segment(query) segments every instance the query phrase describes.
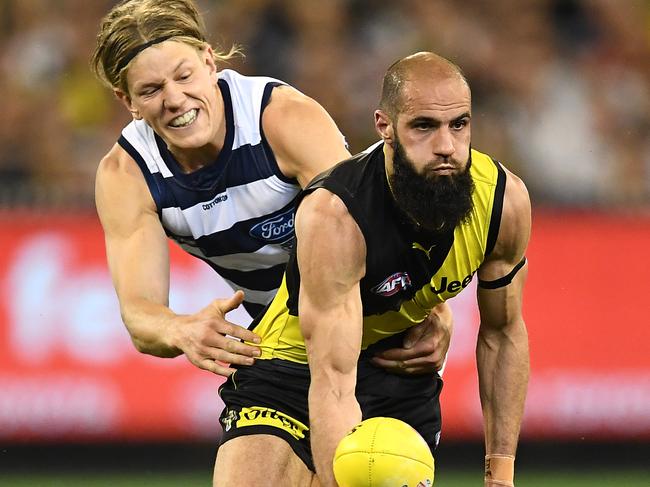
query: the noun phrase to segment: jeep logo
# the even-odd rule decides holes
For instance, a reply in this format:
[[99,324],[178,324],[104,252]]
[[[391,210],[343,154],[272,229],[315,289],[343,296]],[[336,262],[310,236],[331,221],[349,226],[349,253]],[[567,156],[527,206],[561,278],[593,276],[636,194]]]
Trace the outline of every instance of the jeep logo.
[[251,228],[249,234],[254,237],[269,242],[282,242],[293,237],[294,225],[294,208],[290,208],[290,209],[281,214],[263,221],[257,224]]
[[431,284],[432,291],[436,294],[440,294],[446,291],[450,293],[456,293],[465,288],[471,281],[475,272],[473,272],[467,276],[461,281],[454,280],[449,282],[447,277],[443,275],[439,288],[436,288],[434,283]]

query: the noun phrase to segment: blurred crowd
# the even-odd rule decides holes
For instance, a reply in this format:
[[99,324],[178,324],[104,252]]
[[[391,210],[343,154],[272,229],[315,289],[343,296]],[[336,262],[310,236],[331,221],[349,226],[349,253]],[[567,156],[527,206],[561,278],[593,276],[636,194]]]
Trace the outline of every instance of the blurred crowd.
[[[378,139],[372,126],[372,113],[377,104],[384,70],[395,60],[415,51],[433,50],[462,66],[473,91],[473,146],[496,157],[524,179],[536,206],[650,209],[650,1],[646,0],[325,0],[198,0],[215,46],[242,45],[245,56],[226,65],[248,75],[265,75],[280,78],[321,102],[337,122],[355,153]],[[99,159],[110,148],[129,119],[127,111],[94,79],[88,68],[100,17],[116,2],[112,0],[0,0],[0,91],[3,96],[4,114],[0,129],[0,206],[92,207],[94,173]]]

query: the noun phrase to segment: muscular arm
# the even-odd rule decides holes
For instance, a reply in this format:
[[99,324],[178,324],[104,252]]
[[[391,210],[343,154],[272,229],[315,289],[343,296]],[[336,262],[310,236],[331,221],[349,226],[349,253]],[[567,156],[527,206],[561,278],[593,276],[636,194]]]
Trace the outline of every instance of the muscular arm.
[[262,125],[267,139],[275,155],[280,169],[285,176],[297,179],[301,187],[305,186],[317,175],[345,159],[349,158],[350,154],[345,145],[345,140],[332,119],[322,106],[312,99],[290,87],[279,87],[274,89],[270,102],[263,114]]
[[197,366],[226,376],[233,370],[218,364],[215,359],[231,363],[246,363],[247,358],[240,355],[252,356],[256,348],[224,338],[226,333],[252,341],[256,336],[247,330],[226,322],[223,317],[227,311],[239,305],[243,299],[240,292],[228,300],[217,300],[195,315],[177,315],[168,306],[169,282],[169,260],[167,239],[155,209],[155,205],[139,168],[119,146],[115,146],[100,163],[96,179],[96,206],[104,231],[108,264],[119,301],[122,318],[137,349],[141,352],[161,357],[173,357],[183,353]]
[[332,468],[333,455],[338,443],[349,430],[361,420],[361,411],[355,396],[357,362],[360,352],[362,332],[362,310],[359,283],[365,272],[365,243],[360,230],[339,198],[324,190],[318,190],[306,198],[300,206],[296,221],[297,253],[301,279],[299,300],[300,322],[306,345],[311,376],[309,395],[309,409],[312,451],[320,484],[325,487],[335,487]]
[[[478,288],[478,298],[481,320],[477,345],[477,360],[480,395],[484,418],[486,452],[488,456],[497,455],[491,468],[495,479],[512,480],[514,460],[526,394],[529,372],[529,357],[527,333],[522,314],[522,295],[528,267],[523,266],[509,285],[493,289]],[[531,221],[528,195],[524,185],[515,175],[508,173],[504,205],[498,239],[492,253],[480,268],[478,274],[481,281],[493,281],[509,274],[524,256],[530,234]],[[486,477],[486,485],[509,485],[505,484],[491,484]],[[507,456],[512,456],[512,461],[508,460]]]

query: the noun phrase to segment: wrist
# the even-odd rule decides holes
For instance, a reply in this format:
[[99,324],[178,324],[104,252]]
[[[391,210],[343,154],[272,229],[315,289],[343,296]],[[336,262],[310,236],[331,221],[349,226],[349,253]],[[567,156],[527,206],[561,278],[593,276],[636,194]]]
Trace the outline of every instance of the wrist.
[[187,334],[188,328],[182,320],[181,316],[174,313],[170,311],[171,312],[165,314],[160,329],[161,330],[160,339],[162,346],[175,356],[184,353],[184,346],[187,341]]
[[515,459],[514,455],[504,454],[489,454],[485,456],[485,474],[484,479],[485,483],[485,487],[514,487],[514,463]]

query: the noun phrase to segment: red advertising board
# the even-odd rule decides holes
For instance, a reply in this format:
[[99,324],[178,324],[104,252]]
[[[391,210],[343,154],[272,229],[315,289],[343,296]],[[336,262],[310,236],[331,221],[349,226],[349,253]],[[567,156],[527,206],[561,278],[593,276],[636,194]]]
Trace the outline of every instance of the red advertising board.
[[[136,353],[120,320],[118,305],[106,267],[101,229],[94,214],[49,215],[24,212],[0,214],[0,439],[7,441],[65,441],[123,439],[146,440],[180,440],[218,437],[218,415],[223,405],[216,392],[223,379],[193,367],[184,357],[160,359]],[[525,300],[525,316],[529,331],[531,354],[531,379],[523,431],[524,438],[650,438],[650,335],[648,327],[650,220],[597,214],[535,213],[532,241],[528,253],[530,268]],[[473,290],[468,289],[452,301],[455,317],[455,332],[444,377],[446,384],[443,394],[444,436],[448,438],[478,438],[482,432],[474,356],[478,318]],[[212,299],[231,292],[208,266],[172,247],[172,280],[171,307],[179,312],[191,312],[204,306]],[[244,312],[232,312],[231,320],[245,325],[249,319]]]

